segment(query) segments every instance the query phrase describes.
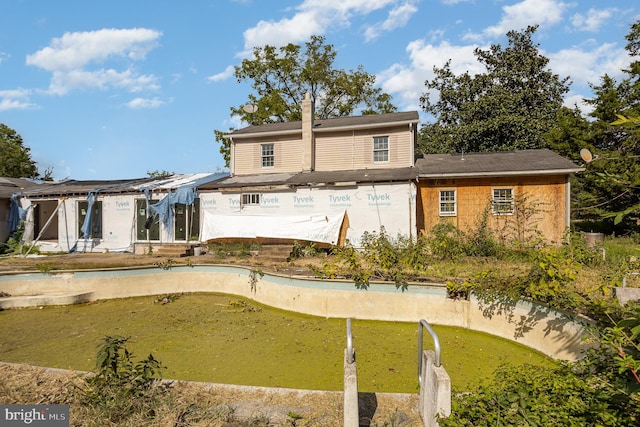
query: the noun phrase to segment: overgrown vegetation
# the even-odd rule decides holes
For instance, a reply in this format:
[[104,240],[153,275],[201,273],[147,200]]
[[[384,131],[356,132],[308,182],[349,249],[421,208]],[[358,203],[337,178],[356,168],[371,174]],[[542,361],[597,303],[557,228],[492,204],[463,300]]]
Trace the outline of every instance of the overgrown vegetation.
[[260,250],[260,245],[255,243],[220,243],[216,242],[214,243],[209,243],[207,247],[207,252],[213,255],[217,258],[238,257],[249,257],[251,254]]
[[[640,269],[637,237],[607,241],[602,248],[588,246],[582,232],[570,233],[561,247],[546,246],[535,228],[535,207],[506,220],[495,229],[489,229],[486,211],[471,230],[463,231],[446,221],[436,225],[428,235],[416,238],[390,237],[383,228],[378,233],[364,233],[359,249],[350,244],[332,250],[330,254],[315,271],[320,277],[343,278],[353,281],[357,288],[366,290],[371,280],[384,280],[394,282],[398,288],[406,289],[410,281],[428,276],[433,266],[445,260],[454,260],[463,266],[471,260],[481,269],[448,279],[447,286],[451,298],[467,298],[472,294],[478,298],[488,315],[498,311],[509,313],[519,300],[527,300],[540,304],[540,311],[555,309],[571,316],[585,316],[591,319],[590,334],[593,346],[581,360],[575,363],[562,363],[552,370],[541,370],[535,367],[515,368],[505,367],[497,372],[494,383],[481,388],[476,392],[455,397],[452,416],[440,423],[444,426],[499,425],[636,426],[640,421],[640,306],[635,302],[622,307],[615,297],[613,288],[621,286],[625,278]],[[579,280],[583,270],[599,272],[595,279]],[[504,268],[510,263],[519,267]]]
[[161,388],[152,386],[161,373],[162,367],[161,363],[150,354],[147,358],[134,363],[133,356],[126,347],[129,338],[118,336],[106,336],[97,353],[96,370],[95,375],[86,377],[84,386],[80,391],[80,400],[94,415],[91,419],[101,419],[113,423],[118,423],[125,420],[133,414],[141,412],[151,419],[153,416],[153,410],[164,393]]

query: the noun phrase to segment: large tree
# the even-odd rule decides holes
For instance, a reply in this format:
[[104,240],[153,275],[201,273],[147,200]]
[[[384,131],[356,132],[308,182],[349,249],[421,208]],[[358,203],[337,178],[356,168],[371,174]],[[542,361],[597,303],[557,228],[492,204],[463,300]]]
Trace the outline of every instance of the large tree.
[[[301,45],[289,44],[279,48],[272,46],[256,47],[253,52],[253,58],[243,60],[240,66],[235,66],[235,77],[239,83],[250,82],[254,92],[249,94],[247,102],[242,105],[231,107],[231,115],[240,117],[242,121],[253,125],[301,120],[301,101],[308,92],[315,104],[316,119],[349,116],[355,113],[368,114],[394,112],[398,109],[391,103],[391,96],[374,86],[375,76],[364,71],[362,66],[350,71],[334,68],[336,53],[332,44],[325,44],[325,38],[320,36],[312,36],[303,49]],[[227,132],[215,130],[215,138],[221,145],[220,150],[229,166],[229,141],[222,136]]]
[[16,178],[39,178],[38,170],[35,162],[31,159],[30,148],[25,146],[21,136],[14,130],[4,124],[0,123],[0,176]]
[[532,37],[538,27],[530,26],[522,31],[507,32],[508,46],[493,45],[487,50],[475,49],[474,53],[478,62],[484,66],[487,72],[471,75],[467,72],[460,75],[453,74],[449,60],[442,68],[434,67],[435,79],[425,82],[427,90],[420,99],[423,110],[434,116],[435,122],[425,125],[421,130],[418,151],[423,153],[503,151],[517,149],[543,148],[548,145],[545,136],[552,127],[562,106],[563,96],[569,89],[569,78],[561,78],[548,68],[549,59],[541,55]]
[[577,198],[579,204],[575,210],[577,219],[590,219],[610,218],[604,231],[614,231],[620,233],[638,229],[640,202],[640,132],[639,122],[640,112],[640,62],[636,59],[640,53],[640,20],[631,26],[631,32],[625,37],[628,41],[626,48],[633,60],[628,68],[623,70],[627,75],[619,82],[608,75],[602,76],[598,85],[591,84],[595,97],[585,101],[592,106],[589,143],[584,146],[590,149],[594,160],[586,165],[586,171],[578,176],[580,191]]

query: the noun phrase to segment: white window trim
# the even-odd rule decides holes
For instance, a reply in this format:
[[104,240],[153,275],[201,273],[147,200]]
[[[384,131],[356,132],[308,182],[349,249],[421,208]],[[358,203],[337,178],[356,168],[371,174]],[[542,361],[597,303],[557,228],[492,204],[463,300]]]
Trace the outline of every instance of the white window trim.
[[[262,144],[260,145],[261,151],[261,168],[266,169],[273,169],[275,166],[275,144],[271,143],[267,143],[269,144]],[[267,155],[265,155],[265,148],[269,146],[271,150],[271,154]],[[265,159],[270,158],[272,164],[270,165],[265,165]]]
[[259,193],[242,193],[240,197],[241,205],[242,206],[259,206],[261,201],[261,194]]
[[[515,209],[514,202],[515,198],[514,193],[514,189],[510,187],[499,187],[495,188],[492,188],[492,214],[495,216],[506,216],[513,215]],[[511,195],[511,199],[496,199],[496,191],[501,191],[506,190],[510,191]],[[510,206],[510,210],[498,210],[497,207],[500,206],[507,206],[508,203]]]
[[[453,217],[457,216],[457,193],[456,189],[438,189],[439,201],[439,216],[444,217]],[[444,192],[453,192],[453,200],[443,201],[442,197]],[[443,204],[453,204],[453,211],[442,211]]]
[[[389,163],[390,159],[390,144],[388,135],[382,135],[380,136],[374,136],[372,140],[372,161],[376,164]],[[386,149],[376,149],[375,141],[379,138],[384,138],[386,141]],[[386,160],[376,160],[376,153],[381,153],[386,151]]]

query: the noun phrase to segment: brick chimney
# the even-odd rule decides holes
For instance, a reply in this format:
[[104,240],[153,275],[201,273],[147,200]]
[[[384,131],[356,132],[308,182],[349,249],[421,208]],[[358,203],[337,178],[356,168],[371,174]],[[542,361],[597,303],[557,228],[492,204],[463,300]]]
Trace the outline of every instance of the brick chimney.
[[310,171],[314,170],[314,137],[313,133],[314,119],[314,105],[309,93],[307,92],[302,103],[302,171]]

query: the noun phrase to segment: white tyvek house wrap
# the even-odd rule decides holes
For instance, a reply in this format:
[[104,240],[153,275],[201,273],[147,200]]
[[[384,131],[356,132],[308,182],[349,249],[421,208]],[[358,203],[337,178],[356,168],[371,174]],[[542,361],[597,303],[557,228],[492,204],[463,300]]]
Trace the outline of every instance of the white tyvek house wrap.
[[414,183],[406,183],[370,184],[349,187],[308,188],[286,191],[262,192],[261,204],[257,206],[240,206],[241,192],[208,192],[200,194],[200,206],[203,213],[201,225],[201,240],[205,241],[217,237],[254,237],[246,234],[268,237],[263,234],[278,232],[280,238],[284,232],[287,238],[306,240],[307,230],[315,220],[319,228],[324,220],[327,230],[316,230],[320,237],[312,240],[331,243],[336,241],[339,225],[335,235],[329,226],[330,220],[339,221],[340,215],[347,214],[349,226],[346,237],[357,247],[364,232],[378,232],[383,225],[388,234],[393,237],[397,235],[416,236],[416,188]]
[[334,216],[318,215],[287,215],[281,216],[257,215],[219,215],[204,211],[203,215],[204,223],[202,227],[201,240],[205,241],[217,238],[254,238],[259,237],[272,238],[295,239],[337,244],[340,230],[344,217],[344,212]]

